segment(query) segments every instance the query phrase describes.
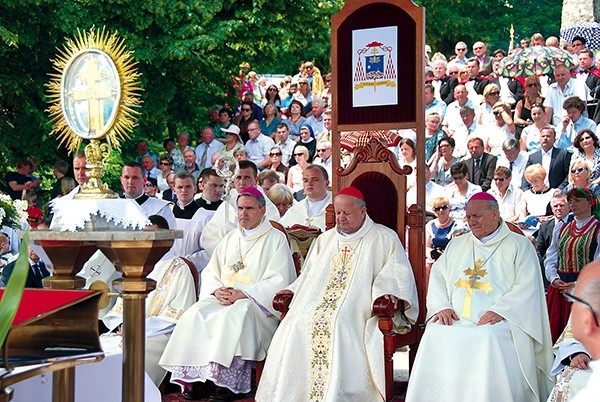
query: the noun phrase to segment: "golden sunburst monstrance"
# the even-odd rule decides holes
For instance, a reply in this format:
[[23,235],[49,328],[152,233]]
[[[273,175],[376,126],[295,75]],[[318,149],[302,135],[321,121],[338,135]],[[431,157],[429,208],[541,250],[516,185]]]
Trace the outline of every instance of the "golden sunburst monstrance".
[[[92,27],[89,32],[78,32],[74,39],[67,39],[66,44],[52,62],[55,72],[50,74],[51,80],[47,85],[50,104],[48,111],[54,126],[51,134],[56,135],[61,145],[65,145],[71,154],[79,150],[83,139],[89,139],[90,143],[85,148],[89,180],[82,188],[78,198],[115,197],[114,193],[102,182],[102,166],[110,154],[111,148],[119,149],[121,142],[129,138],[130,133],[137,124],[138,108],[141,103],[139,92],[142,90],[139,83],[140,74],[137,70],[132,51],[127,50],[122,39],[118,38],[116,33],[110,34],[103,29],[99,30]],[[101,138],[106,138],[107,144],[99,144]]]

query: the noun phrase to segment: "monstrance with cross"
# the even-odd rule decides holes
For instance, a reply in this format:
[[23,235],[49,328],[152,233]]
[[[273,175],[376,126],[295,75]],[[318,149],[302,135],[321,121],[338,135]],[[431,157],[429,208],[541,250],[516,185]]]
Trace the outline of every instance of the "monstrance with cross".
[[[89,32],[79,32],[74,40],[68,39],[64,48],[52,62],[56,72],[52,74],[48,89],[51,104],[48,110],[54,124],[52,134],[57,135],[61,144],[65,144],[71,153],[79,151],[83,139],[91,140],[85,148],[88,182],[82,186],[75,198],[117,198],[116,194],[102,181],[103,173],[102,169],[111,153],[111,149],[120,149],[120,143],[129,137],[129,133],[136,125],[136,118],[139,113],[136,108],[140,106],[139,91],[141,91],[139,80],[140,75],[136,68],[132,57],[133,51],[127,51],[123,40],[118,38],[116,33],[110,34],[103,29],[99,30],[92,27]],[[107,143],[99,143],[102,138],[106,138]]]

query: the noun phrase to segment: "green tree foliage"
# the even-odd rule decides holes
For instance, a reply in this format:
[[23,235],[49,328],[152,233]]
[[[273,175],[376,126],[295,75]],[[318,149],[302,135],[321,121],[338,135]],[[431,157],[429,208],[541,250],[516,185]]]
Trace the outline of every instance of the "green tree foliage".
[[559,37],[562,1],[554,0],[543,2],[527,0],[415,0],[416,3],[426,8],[426,27],[427,43],[431,45],[433,52],[439,51],[447,55],[453,55],[455,42],[464,41],[471,48],[473,43],[480,40],[488,44],[488,51],[500,48],[507,50],[510,42],[510,27],[512,23],[515,31],[515,46],[518,46],[519,40],[523,38],[529,40],[534,33],[539,32],[545,37],[553,35]]

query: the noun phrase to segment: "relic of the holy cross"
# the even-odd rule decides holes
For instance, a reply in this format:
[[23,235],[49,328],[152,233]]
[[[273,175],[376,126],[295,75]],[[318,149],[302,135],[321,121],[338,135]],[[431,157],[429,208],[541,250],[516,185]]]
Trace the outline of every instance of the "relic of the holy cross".
[[461,279],[456,282],[455,287],[458,288],[465,288],[466,290],[461,316],[467,318],[471,318],[471,305],[473,290],[474,289],[487,293],[494,290],[489,282],[480,282],[479,279],[481,279],[487,275],[487,271],[481,268],[484,262],[480,257],[475,263],[473,268],[469,268],[463,271],[468,277],[468,279]]

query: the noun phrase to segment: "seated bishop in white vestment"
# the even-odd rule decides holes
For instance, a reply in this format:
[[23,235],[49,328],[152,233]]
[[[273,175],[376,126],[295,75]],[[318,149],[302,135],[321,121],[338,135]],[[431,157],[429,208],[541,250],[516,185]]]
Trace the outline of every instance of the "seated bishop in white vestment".
[[[177,321],[187,309],[195,303],[197,299],[196,285],[189,267],[181,258],[160,261],[155,265],[154,269],[147,277],[157,282],[156,289],[149,293],[146,302],[146,343],[145,368],[147,373],[158,388],[167,372],[157,364],[158,363]],[[122,298],[119,298],[113,308],[104,316],[103,321],[111,331],[123,323],[123,309]]]
[[500,218],[498,204],[492,195],[481,192],[473,195],[466,206],[466,216],[471,232],[451,240],[441,258],[432,266],[427,295],[427,326],[419,347],[409,382],[406,401],[411,402],[446,402],[466,401],[489,402],[538,402],[546,399],[553,384],[549,376],[552,357],[548,317],[541,274],[535,249],[526,237],[512,232]]
[[388,228],[373,222],[367,215],[362,194],[353,187],[341,191],[334,201],[336,216],[336,227],[320,235],[313,243],[300,276],[288,289],[294,294],[289,310],[273,337],[255,400],[262,402],[347,401],[381,401],[385,400],[383,336],[378,328],[378,318],[372,316],[372,304],[378,297],[389,295],[405,307],[404,314],[398,313],[395,322],[398,331],[407,330],[418,316],[416,287],[411,267],[397,234]]
[[295,280],[295,271],[287,239],[284,233],[273,228],[265,215],[265,196],[255,187],[249,187],[241,191],[237,201],[240,226],[227,234],[219,244],[202,274],[202,283],[199,300],[180,319],[160,361],[160,365],[171,372],[171,381],[182,385],[185,391],[190,389],[190,383],[211,381],[218,386],[217,391],[225,389],[230,393],[241,394],[250,392],[250,379],[252,362],[264,359],[273,334],[279,322],[279,313],[272,308],[274,294]]

